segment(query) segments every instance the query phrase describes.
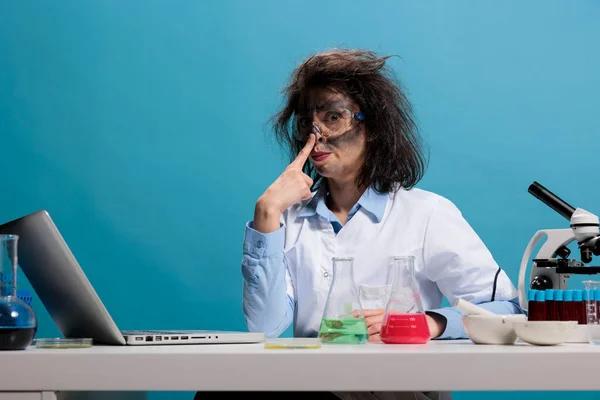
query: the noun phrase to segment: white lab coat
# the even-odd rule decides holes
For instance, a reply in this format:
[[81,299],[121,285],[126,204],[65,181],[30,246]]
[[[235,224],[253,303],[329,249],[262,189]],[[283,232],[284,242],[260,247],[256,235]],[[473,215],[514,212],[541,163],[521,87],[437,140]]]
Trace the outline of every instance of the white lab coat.
[[[362,308],[385,308],[389,291],[386,282],[389,264],[393,256],[413,255],[416,259],[416,277],[423,305],[426,310],[439,308],[444,295],[452,302],[459,298],[476,303],[498,300],[511,300],[517,296],[517,291],[506,274],[499,267],[486,247],[455,206],[445,198],[427,191],[418,189],[400,190],[389,194],[385,211],[382,220],[377,223],[362,207],[336,236],[330,222],[324,218],[304,217],[297,216],[310,200],[295,204],[282,215],[282,222],[285,227],[284,256],[287,267],[287,293],[296,303],[294,326],[294,335],[302,337],[315,336],[319,328],[333,273],[332,257],[354,257],[354,281],[360,289]],[[317,191],[315,196],[324,196],[324,191]]]

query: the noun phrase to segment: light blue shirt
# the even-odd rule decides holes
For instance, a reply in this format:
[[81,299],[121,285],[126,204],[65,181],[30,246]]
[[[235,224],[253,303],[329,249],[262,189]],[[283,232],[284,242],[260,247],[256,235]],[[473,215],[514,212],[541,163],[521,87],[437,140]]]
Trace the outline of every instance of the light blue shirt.
[[[251,221],[247,223],[243,249],[242,271],[244,278],[244,312],[249,328],[254,331],[263,326],[275,327],[271,332],[264,332],[270,337],[277,337],[289,327],[293,319],[295,302],[286,292],[285,266],[284,247],[285,226],[272,233],[264,234],[253,229]],[[362,208],[370,217],[373,223],[380,223],[384,215],[388,195],[378,193],[369,187],[349,213],[348,221]],[[428,310],[428,313],[436,313],[446,318],[446,328],[438,339],[459,339],[467,337],[461,319],[463,313],[453,307]],[[310,218],[316,216],[324,218],[330,222],[336,235],[342,230],[343,226],[335,215],[326,207],[325,196],[314,196],[299,213],[298,217]],[[479,303],[478,305],[496,314],[517,314],[524,313],[518,302],[518,297],[508,301],[494,301]],[[283,300],[278,302],[271,302],[265,307],[268,300],[264,292],[268,290],[270,300],[274,296]]]

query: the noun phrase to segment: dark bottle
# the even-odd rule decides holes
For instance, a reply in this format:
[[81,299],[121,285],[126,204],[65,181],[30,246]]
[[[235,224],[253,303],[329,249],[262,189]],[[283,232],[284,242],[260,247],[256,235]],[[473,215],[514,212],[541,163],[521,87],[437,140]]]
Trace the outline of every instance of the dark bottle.
[[547,311],[546,310],[545,295],[544,291],[537,291],[535,294],[535,313],[533,321],[543,321],[546,319],[546,315]]
[[574,301],[574,290],[565,290],[564,293],[563,316],[562,321],[578,321],[577,314],[577,309],[576,304]]
[[528,293],[528,321],[535,321],[535,317],[537,312],[537,305],[535,300],[536,294],[539,291],[531,289],[530,289]]
[[555,301],[557,319],[558,321],[562,321],[563,320],[564,312],[564,290],[555,290],[554,295],[554,303]]
[[585,325],[587,321],[586,320],[586,302],[583,301],[583,291],[581,290],[575,290],[574,293],[574,301],[576,310],[577,320],[579,325]]
[[558,319],[557,306],[555,301],[554,300],[554,292],[556,292],[552,289],[549,289],[545,291],[546,314],[546,320],[551,321],[557,321]]

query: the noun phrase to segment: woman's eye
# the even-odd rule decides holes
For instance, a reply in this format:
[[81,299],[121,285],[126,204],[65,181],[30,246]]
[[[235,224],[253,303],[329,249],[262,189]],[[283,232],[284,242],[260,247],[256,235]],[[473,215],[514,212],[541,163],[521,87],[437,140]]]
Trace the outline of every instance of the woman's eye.
[[333,122],[338,121],[341,117],[339,113],[335,112],[329,112],[327,116],[327,121]]

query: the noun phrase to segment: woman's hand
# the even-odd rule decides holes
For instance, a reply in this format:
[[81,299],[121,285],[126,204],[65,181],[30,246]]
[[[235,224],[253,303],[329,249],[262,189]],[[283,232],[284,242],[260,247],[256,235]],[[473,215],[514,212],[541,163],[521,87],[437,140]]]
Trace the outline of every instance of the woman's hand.
[[307,175],[303,173],[303,168],[316,142],[315,134],[311,134],[305,146],[299,153],[296,158],[261,196],[256,203],[253,226],[255,230],[264,233],[269,233],[280,229],[280,216],[285,210],[297,201],[310,199],[312,195],[311,190],[313,180]]
[[384,315],[385,309],[367,309],[363,310],[367,327],[368,332],[369,342],[380,342],[380,333]]

